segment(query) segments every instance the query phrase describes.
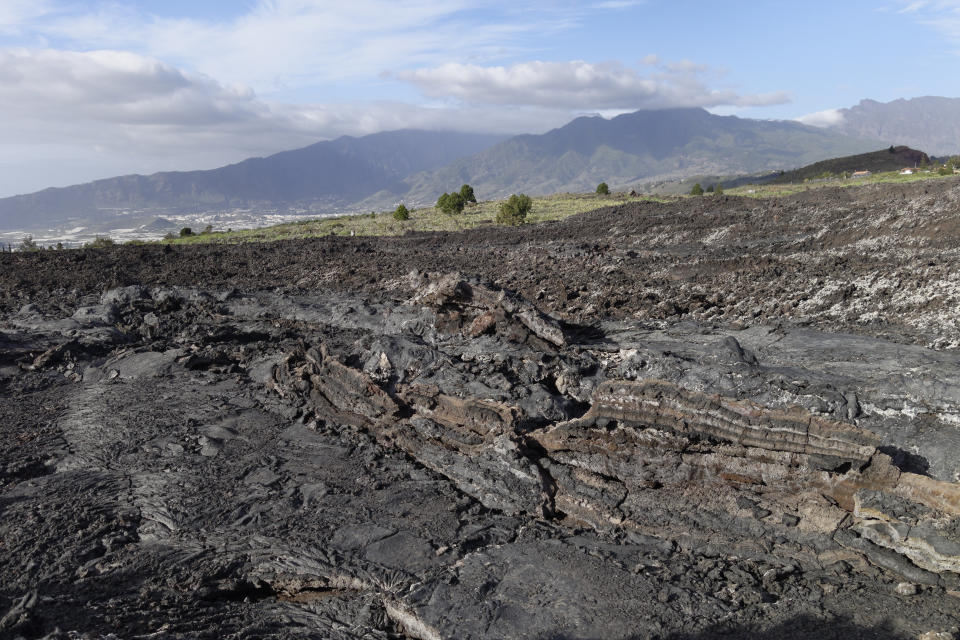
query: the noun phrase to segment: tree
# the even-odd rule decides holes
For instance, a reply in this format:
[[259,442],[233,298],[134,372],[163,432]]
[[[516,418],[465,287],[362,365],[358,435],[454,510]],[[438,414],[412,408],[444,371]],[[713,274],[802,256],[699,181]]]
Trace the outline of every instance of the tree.
[[180,237],[189,237],[195,235],[190,227],[185,227],[181,229],[179,233]]
[[23,238],[19,246],[19,251],[26,252],[32,252],[41,250],[41,246],[33,239],[32,235],[28,235]]
[[715,191],[714,189],[716,195],[723,195],[723,187],[722,183],[718,183],[715,188]]
[[393,218],[398,221],[405,221],[410,219],[410,214],[408,209],[401,203],[395,210],[393,213]]
[[93,241],[84,244],[84,248],[102,249],[116,245],[113,239],[107,236],[96,236]]
[[713,193],[715,189],[714,186],[715,185],[709,185],[706,190],[707,193]]
[[690,195],[695,196],[702,196],[704,193],[704,191],[700,184],[701,183],[695,183],[690,192]]
[[454,192],[452,193],[445,193],[439,197],[436,206],[441,211],[450,215],[462,213],[466,202],[459,192]]
[[596,188],[596,195],[609,195],[610,191],[608,186],[606,182],[600,182]]
[[495,220],[499,224],[514,226],[522,224],[528,214],[532,208],[532,201],[530,197],[524,194],[513,195],[507,200],[499,205],[499,209]]
[[460,192],[459,192],[465,203],[467,202],[476,204],[477,200],[474,193],[474,190],[469,184],[465,184],[461,186]]

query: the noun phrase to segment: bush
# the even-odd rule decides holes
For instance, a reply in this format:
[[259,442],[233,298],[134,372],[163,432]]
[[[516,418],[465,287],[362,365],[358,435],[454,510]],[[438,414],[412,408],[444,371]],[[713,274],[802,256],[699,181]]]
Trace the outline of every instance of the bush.
[[410,214],[408,209],[401,203],[395,210],[393,213],[393,218],[398,221],[405,221],[410,219]]
[[93,241],[84,244],[84,248],[100,249],[110,247],[115,245],[115,242],[110,237],[104,236],[96,236]]
[[180,230],[179,235],[181,237],[189,237],[195,235],[190,227],[185,227]]
[[212,225],[208,224],[204,228],[200,233],[202,235],[208,235],[212,233],[213,229]]
[[518,195],[514,194],[506,201],[501,203],[496,217],[496,223],[501,224],[515,226],[523,223],[532,206],[532,201],[530,197],[524,194]]
[[466,202],[459,192],[455,192],[451,193],[445,193],[439,197],[436,206],[441,211],[450,215],[462,213],[465,206]]
[[722,183],[718,183],[715,188],[715,194],[718,195],[723,195],[724,192]]
[[690,195],[695,196],[701,196],[705,193],[700,183],[695,183],[690,192]]
[[608,186],[606,182],[600,182],[596,188],[596,195],[609,195],[610,191]]
[[43,248],[33,239],[32,235],[27,235],[29,236],[24,237],[19,245],[18,250],[24,252],[30,252],[39,251]]
[[468,184],[465,184],[461,186],[460,192],[459,192],[465,203],[472,203],[476,204],[477,200],[474,193],[474,189]]
[[706,190],[707,193],[713,193],[715,189],[714,190],[714,185],[709,185]]

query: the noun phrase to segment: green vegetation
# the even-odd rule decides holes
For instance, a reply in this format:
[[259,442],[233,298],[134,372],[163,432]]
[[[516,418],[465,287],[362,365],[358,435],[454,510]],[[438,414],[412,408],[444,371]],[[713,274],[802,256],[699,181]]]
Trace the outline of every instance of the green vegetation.
[[84,248],[100,249],[110,247],[115,245],[115,241],[111,238],[106,236],[96,236],[93,240],[83,245]]
[[[347,215],[317,219],[308,219],[262,228],[237,231],[214,232],[207,235],[195,234],[184,238],[170,233],[163,241],[176,244],[210,243],[225,244],[260,242],[328,236],[348,236],[352,233],[359,236],[385,236],[424,231],[460,231],[497,223],[497,219],[501,214],[501,201],[482,201],[457,216],[446,215],[433,206],[416,209],[405,207],[410,218],[400,221],[391,216]],[[650,195],[630,196],[623,194],[600,196],[594,193],[582,193],[530,198],[531,206],[522,222],[534,224],[559,220],[603,207],[620,205],[631,202],[667,202],[688,196],[654,196]],[[715,185],[715,194],[719,187],[723,194],[755,198],[782,197],[811,189],[882,183],[903,183],[934,179],[954,179],[941,177],[935,172],[900,176],[898,172],[886,172],[859,179],[837,178],[815,183],[745,185],[724,190],[721,184]],[[691,192],[696,193],[698,184]]]
[[950,177],[941,176],[935,171],[925,173],[921,171],[907,175],[900,175],[898,171],[877,172],[863,178],[854,178],[842,175],[815,182],[803,182],[782,184],[778,181],[759,185],[748,184],[727,190],[727,195],[736,195],[754,198],[768,198],[785,197],[796,193],[824,188],[859,186],[870,184],[902,184],[934,179],[950,179]]
[[496,223],[506,225],[515,226],[523,223],[532,208],[532,199],[528,196],[524,194],[517,195],[513,194],[507,201],[500,203],[498,212],[496,218]]
[[722,183],[719,183],[715,186],[714,191],[715,195],[723,195],[724,193],[724,189]]
[[436,208],[449,215],[459,214],[462,213],[465,207],[466,201],[460,192],[443,193],[438,199],[436,204]]
[[30,252],[39,251],[43,248],[33,239],[32,235],[28,235],[23,238],[18,248],[19,251],[26,252]]
[[401,203],[395,210],[393,213],[393,219],[399,221],[405,221],[410,219],[410,213],[406,206]]
[[185,227],[180,230],[179,235],[181,237],[189,237],[195,235],[190,227]]
[[705,193],[700,183],[695,183],[690,192],[690,196],[701,196]]
[[895,171],[905,167],[912,167],[930,164],[930,158],[924,153],[905,146],[900,146],[873,152],[825,160],[794,170],[785,172],[772,181],[776,183],[800,183],[806,180],[826,180],[844,177],[856,171],[885,172]]
[[596,195],[609,195],[610,191],[608,186],[606,182],[600,182],[596,188]]
[[471,203],[476,204],[477,200],[474,193],[474,189],[468,184],[463,184],[459,192],[461,196],[465,203]]
[[[205,236],[197,234],[183,238],[169,233],[162,242],[174,244],[267,242],[279,240],[331,236],[350,236],[352,231],[359,236],[388,236],[421,231],[460,231],[495,224],[500,201],[480,201],[460,215],[450,216],[431,206],[417,209],[408,206],[409,220],[397,221],[390,215],[371,218],[367,215],[346,215],[316,219],[306,219],[263,228],[217,232]],[[676,199],[651,196],[629,197],[625,195],[602,197],[590,194],[560,194],[542,197],[531,197],[532,206],[524,222],[532,224],[559,220],[602,207],[619,205],[630,202],[671,201]]]

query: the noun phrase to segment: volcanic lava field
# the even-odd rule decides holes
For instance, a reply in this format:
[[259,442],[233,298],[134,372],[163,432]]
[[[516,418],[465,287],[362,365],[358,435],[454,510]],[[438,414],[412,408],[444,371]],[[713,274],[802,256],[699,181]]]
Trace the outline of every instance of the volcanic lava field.
[[335,237],[240,245],[152,245],[0,254],[0,638],[512,638],[579,639],[648,638],[957,638],[960,619],[960,182],[952,178],[908,184],[813,190],[776,200],[717,196],[611,207],[546,224],[384,237]]

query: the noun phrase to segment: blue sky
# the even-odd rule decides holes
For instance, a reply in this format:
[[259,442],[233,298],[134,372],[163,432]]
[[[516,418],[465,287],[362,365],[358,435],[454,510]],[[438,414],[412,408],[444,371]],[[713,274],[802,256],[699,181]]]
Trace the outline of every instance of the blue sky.
[[582,114],[612,114],[644,108],[695,106],[743,117],[829,121],[809,115],[852,106],[865,97],[882,101],[926,95],[960,96],[960,0],[893,0],[787,3],[740,1],[645,0],[543,1],[469,0],[434,2],[275,0],[190,1],[184,0],[0,0],[0,196],[121,174],[212,167],[329,138],[409,127],[510,133],[546,131]]

